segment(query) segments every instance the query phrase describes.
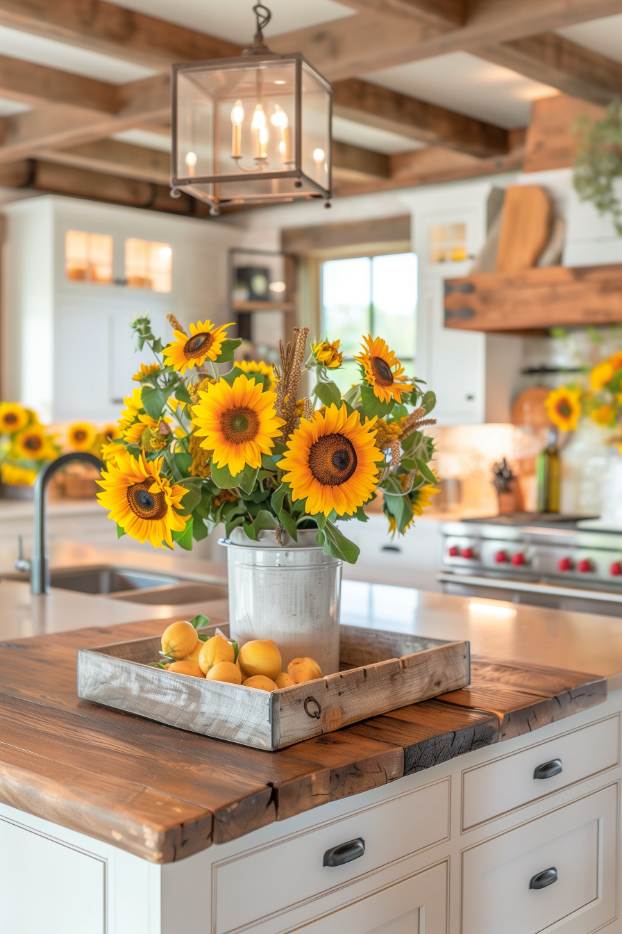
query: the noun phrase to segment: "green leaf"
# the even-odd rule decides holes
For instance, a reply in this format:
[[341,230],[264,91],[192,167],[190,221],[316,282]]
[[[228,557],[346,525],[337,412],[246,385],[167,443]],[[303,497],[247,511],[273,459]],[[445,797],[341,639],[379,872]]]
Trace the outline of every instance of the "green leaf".
[[266,530],[274,530],[277,524],[273,515],[266,510],[260,510],[251,523],[245,521],[244,526],[244,530],[248,537],[257,540],[259,532]]
[[232,475],[227,467],[219,467],[212,461],[211,465],[210,465],[211,477],[215,485],[221,489],[233,489],[238,487],[239,483],[240,473],[234,477]]
[[209,535],[209,531],[202,517],[197,517],[196,513],[193,513],[193,528],[192,532],[194,541],[198,542],[204,540]]
[[356,563],[359,556],[360,551],[359,547],[344,536],[333,523],[323,518],[318,520],[318,538],[328,554],[352,564]]
[[258,468],[246,467],[237,477],[237,484],[244,494],[249,495],[252,493],[258,476]]
[[192,537],[193,527],[193,521],[192,516],[190,516],[183,531],[172,533],[172,537],[175,543],[179,545],[183,549],[188,551],[192,550],[193,536]]
[[205,627],[210,625],[210,618],[202,614],[196,614],[189,622],[194,628],[198,630]]
[[417,468],[418,470],[428,483],[436,485],[439,481],[429,466],[426,462],[421,460],[417,460]]
[[174,456],[175,463],[179,470],[184,473],[190,470],[192,463],[192,458],[190,454],[186,452],[177,452]]
[[313,388],[313,393],[323,405],[328,406],[333,404],[340,405],[342,398],[341,393],[337,385],[331,381],[318,381]]
[[384,403],[377,399],[372,389],[367,383],[361,384],[361,403],[364,413],[369,417],[377,416],[382,417],[388,414],[391,410],[393,406],[393,400],[389,403]]
[[176,389],[174,395],[177,400],[184,403],[189,403],[192,401],[189,393],[185,385],[181,384]]
[[119,539],[126,535],[126,533],[124,529],[118,524],[116,524],[116,535],[117,539]]
[[157,420],[161,417],[167,401],[168,396],[164,390],[145,386],[142,390],[142,403],[147,414],[153,419]]
[[435,408],[437,399],[436,398],[436,394],[430,390],[425,392],[421,400],[420,404],[424,409],[427,415]]
[[187,489],[187,491],[182,498],[182,504],[184,509],[189,513],[194,511],[201,501],[202,495],[200,489],[193,485]]
[[231,362],[233,359],[235,351],[241,344],[241,339],[225,339],[221,346],[221,351],[215,362],[220,363],[227,362]]

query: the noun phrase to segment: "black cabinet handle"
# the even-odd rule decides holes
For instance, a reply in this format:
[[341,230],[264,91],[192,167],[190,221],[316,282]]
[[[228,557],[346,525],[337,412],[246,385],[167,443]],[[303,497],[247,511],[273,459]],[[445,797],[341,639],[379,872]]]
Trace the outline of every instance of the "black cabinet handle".
[[380,550],[384,552],[401,553],[403,549],[399,545],[389,544],[382,545]]
[[546,780],[560,774],[563,770],[563,765],[561,759],[556,758],[541,764],[536,767],[533,774],[533,778],[537,780]]
[[529,886],[529,890],[541,890],[553,884],[558,881],[558,870],[554,867],[550,867],[536,874],[530,879]]
[[359,858],[363,856],[365,852],[365,840],[361,837],[338,845],[327,850],[324,854],[323,861],[323,866],[332,867],[340,866]]

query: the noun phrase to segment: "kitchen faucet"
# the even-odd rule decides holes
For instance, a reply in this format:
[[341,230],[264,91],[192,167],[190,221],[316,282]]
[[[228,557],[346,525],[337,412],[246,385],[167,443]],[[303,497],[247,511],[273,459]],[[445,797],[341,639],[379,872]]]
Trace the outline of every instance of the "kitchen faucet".
[[47,594],[49,587],[49,573],[46,542],[46,492],[49,481],[56,472],[72,462],[88,463],[100,470],[104,464],[99,458],[89,452],[70,452],[60,456],[46,465],[37,476],[34,488],[34,517],[32,553],[32,558],[29,562],[20,555],[18,570],[30,570],[31,590],[32,594]]

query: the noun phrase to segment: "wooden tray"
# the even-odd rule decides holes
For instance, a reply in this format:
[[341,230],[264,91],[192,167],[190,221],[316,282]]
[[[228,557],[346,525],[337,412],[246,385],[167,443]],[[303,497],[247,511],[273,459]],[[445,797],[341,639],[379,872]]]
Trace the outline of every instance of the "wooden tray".
[[299,685],[270,692],[173,673],[151,665],[158,657],[160,639],[151,638],[105,646],[97,649],[82,649],[78,651],[77,690],[79,697],[146,717],[175,727],[261,749],[273,751],[382,713],[464,687],[470,682],[470,644],[464,641],[453,642],[343,625],[341,629],[341,672]]

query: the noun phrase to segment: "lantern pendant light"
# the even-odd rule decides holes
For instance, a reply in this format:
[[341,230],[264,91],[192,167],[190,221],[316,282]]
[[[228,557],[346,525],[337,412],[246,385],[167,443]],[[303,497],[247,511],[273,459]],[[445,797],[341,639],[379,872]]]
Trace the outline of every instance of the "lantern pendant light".
[[323,198],[327,205],[331,196],[331,146],[332,90],[330,83],[308,63],[301,53],[273,54],[265,44],[263,32],[271,18],[271,11],[262,3],[255,3],[256,31],[253,43],[240,57],[172,66],[173,111],[172,116],[172,194],[185,192],[209,204],[212,214],[220,213],[221,206],[289,202],[312,198]]

